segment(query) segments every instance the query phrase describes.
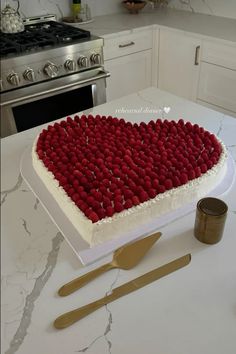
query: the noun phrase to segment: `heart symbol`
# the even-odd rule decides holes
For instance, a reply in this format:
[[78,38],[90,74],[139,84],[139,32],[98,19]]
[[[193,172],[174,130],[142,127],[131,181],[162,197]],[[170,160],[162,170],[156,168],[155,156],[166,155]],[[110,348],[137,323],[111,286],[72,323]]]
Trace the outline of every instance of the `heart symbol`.
[[169,107],[163,107],[163,109],[164,113],[168,114],[170,112],[171,108]]
[[45,129],[39,135],[36,146],[37,156],[42,160],[44,165],[53,175],[71,199],[77,206],[92,222],[96,222],[104,218],[109,217],[147,201],[166,191],[180,186],[199,177],[213,167],[219,160],[222,150],[222,146],[215,136],[203,128],[189,122],[157,119],[146,123],[135,123],[127,122],[123,119],[102,116],[82,115],[68,118]]

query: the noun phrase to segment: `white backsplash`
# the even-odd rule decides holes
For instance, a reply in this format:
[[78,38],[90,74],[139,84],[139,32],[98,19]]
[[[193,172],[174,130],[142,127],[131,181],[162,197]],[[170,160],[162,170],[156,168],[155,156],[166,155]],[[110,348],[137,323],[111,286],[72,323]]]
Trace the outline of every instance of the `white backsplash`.
[[169,0],[169,7],[184,10],[190,11],[196,13],[203,13],[205,14],[219,16],[232,18],[236,19],[236,0]]
[[[227,17],[236,19],[236,0],[169,0],[169,7],[189,11],[208,14],[211,15]],[[20,0],[20,12],[22,16],[31,16],[43,14],[56,14],[58,19],[62,17],[70,15],[70,5],[73,0]],[[96,16],[110,14],[124,11],[121,5],[121,0],[82,0],[82,3],[86,3],[90,6],[92,17]],[[0,0],[1,6],[2,8],[7,3],[16,7],[16,0]]]
[[[70,11],[72,0],[20,0],[20,13],[22,17],[26,17],[44,14],[56,14],[57,18],[59,19],[65,16],[69,16],[71,13]],[[121,0],[82,0],[82,3],[86,3],[90,6],[92,17],[96,16],[108,14],[115,13],[122,11]],[[1,8],[5,7],[6,3],[16,8],[17,4],[17,0],[0,0]]]

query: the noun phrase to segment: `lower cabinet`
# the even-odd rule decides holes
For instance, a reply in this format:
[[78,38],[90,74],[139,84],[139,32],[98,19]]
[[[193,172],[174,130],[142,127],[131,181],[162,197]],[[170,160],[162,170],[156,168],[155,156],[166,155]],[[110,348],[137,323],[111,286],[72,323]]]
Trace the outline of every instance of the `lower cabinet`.
[[184,32],[180,32],[172,30],[160,29],[159,46],[159,55],[158,78],[158,87],[176,95],[192,100],[196,100],[198,80],[199,75],[201,42],[201,40]]
[[151,73],[152,53],[152,49],[116,58],[105,61],[105,66],[106,70],[110,72],[111,76],[107,80],[107,101],[109,101],[138,91],[151,86]]
[[105,69],[109,71],[111,75],[107,80],[107,101],[109,101],[133,93],[151,86],[156,86],[161,89],[196,102],[214,109],[236,117],[236,47],[235,43],[227,42],[222,42],[216,39],[205,39],[194,34],[166,28],[155,28],[150,29],[140,29],[128,34],[122,34],[105,38],[104,43],[104,51]]
[[159,44],[156,35],[157,31],[153,31],[153,27],[148,29],[140,29],[131,32],[109,37],[104,39],[104,53],[105,69],[110,72],[111,76],[107,80],[107,101],[109,101],[133,93],[151,86],[154,81],[152,76],[156,75],[152,71],[152,64],[155,60],[153,57],[153,45]]
[[197,98],[197,101],[202,104],[223,112],[230,115],[236,116],[236,47],[228,46],[217,43],[205,41],[203,43],[202,57],[199,82]]

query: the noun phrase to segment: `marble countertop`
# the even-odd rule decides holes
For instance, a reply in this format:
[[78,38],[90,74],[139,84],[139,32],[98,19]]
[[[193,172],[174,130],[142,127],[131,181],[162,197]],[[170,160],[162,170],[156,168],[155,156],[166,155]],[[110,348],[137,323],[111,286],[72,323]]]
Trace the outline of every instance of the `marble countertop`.
[[[92,354],[145,354],[197,354],[201,353],[214,354],[234,354],[236,349],[235,337],[236,333],[236,264],[235,259],[236,239],[234,230],[236,229],[236,185],[235,181],[229,192],[220,198],[228,204],[229,210],[223,238],[221,242],[212,246],[202,244],[193,237],[193,228],[195,216],[194,211],[176,220],[170,220],[160,231],[164,234],[138,266],[131,270],[111,270],[69,297],[61,298],[57,295],[57,289],[66,282],[95,268],[109,260],[111,255],[86,267],[82,266],[72,250],[21,177],[19,166],[22,154],[27,147],[31,145],[41,126],[22,133],[2,139],[2,180],[1,204],[2,220],[1,224],[2,244],[2,354],[40,354],[44,353],[57,354],[87,353]],[[235,140],[236,122],[233,118],[154,88],[148,89],[97,107],[91,110],[95,114],[111,114],[132,121],[149,120],[157,116],[165,118],[176,119],[180,117],[197,123],[216,134],[226,145],[228,150],[236,162],[236,147]],[[184,254],[191,252],[192,256],[190,265],[116,301],[105,306],[67,329],[57,331],[53,326],[53,321],[58,315],[91,302],[103,296],[114,288]],[[171,109],[168,114],[161,109],[168,105]]]
[[144,27],[156,25],[159,27],[166,27],[191,33],[206,37],[228,41],[236,44],[236,20],[227,18],[214,16],[183,11],[166,8],[162,9],[145,12],[141,12],[137,15],[131,15],[128,13],[121,13],[95,17],[93,22],[89,24],[80,25],[80,27],[89,30],[96,35],[105,37],[109,37],[121,32],[127,32]]

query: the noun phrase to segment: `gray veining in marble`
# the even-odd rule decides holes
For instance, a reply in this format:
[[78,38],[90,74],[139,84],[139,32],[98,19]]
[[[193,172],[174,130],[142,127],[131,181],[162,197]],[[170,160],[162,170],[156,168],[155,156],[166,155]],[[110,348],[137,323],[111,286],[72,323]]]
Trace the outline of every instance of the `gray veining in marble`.
[[21,218],[22,222],[22,225],[25,231],[28,236],[31,236],[31,232],[28,230],[27,221],[25,219]]
[[232,1],[210,0],[169,0],[169,7],[176,9],[182,9],[180,10],[190,11],[193,13],[203,13],[208,15],[223,16],[223,17],[236,18],[236,2]]
[[37,210],[39,203],[40,203],[38,198],[36,198],[34,206],[34,210]]
[[[86,352],[88,350],[100,339],[104,337],[105,341],[106,341],[108,346],[108,350],[109,354],[111,354],[112,343],[107,336],[112,330],[112,326],[113,318],[112,313],[107,304],[105,307],[108,317],[108,321],[105,330],[103,334],[98,336],[94,339],[92,341],[90,344],[83,348],[78,350],[77,352],[82,353]],[[106,293],[105,296],[108,296],[112,291],[119,277],[120,273],[120,269],[118,269],[117,268],[115,277],[109,289]]]
[[23,180],[21,174],[19,174],[18,177],[16,184],[11,188],[7,189],[8,190],[3,190],[1,193],[2,196],[3,194],[3,197],[1,201],[0,205],[4,205],[3,204],[6,200],[9,194],[13,193],[14,192],[20,188],[22,184]]
[[40,295],[43,288],[50,277],[56,265],[57,261],[58,253],[60,249],[60,246],[64,238],[59,231],[52,240],[52,248],[48,255],[47,262],[44,270],[41,274],[36,280],[33,288],[30,294],[26,296],[25,304],[23,312],[19,326],[15,334],[10,343],[9,347],[5,353],[6,354],[12,354],[16,353],[19,348],[27,335],[27,330],[30,325],[31,321],[31,317],[35,306],[35,302]]

